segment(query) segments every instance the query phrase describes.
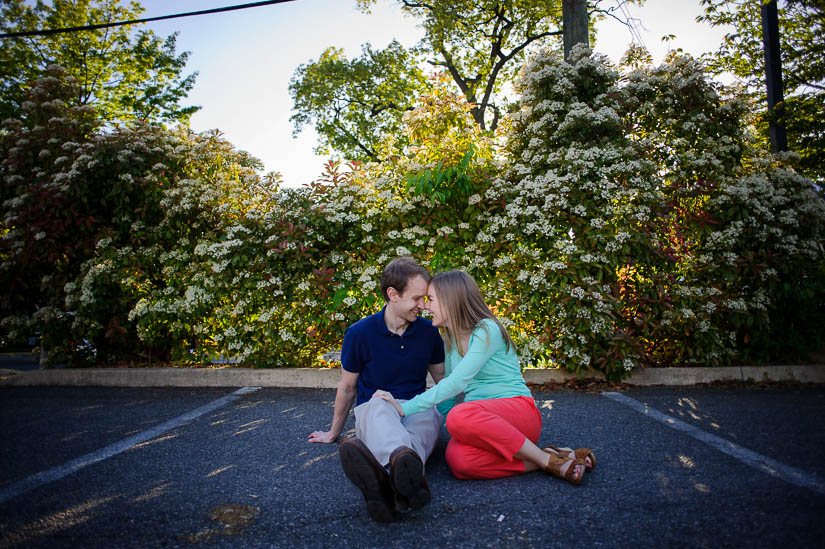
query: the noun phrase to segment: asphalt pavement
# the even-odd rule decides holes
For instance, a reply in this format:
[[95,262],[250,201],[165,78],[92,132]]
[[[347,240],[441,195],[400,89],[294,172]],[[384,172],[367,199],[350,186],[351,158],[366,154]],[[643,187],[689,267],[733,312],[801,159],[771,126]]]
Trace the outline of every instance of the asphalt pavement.
[[[311,431],[329,426],[335,390],[261,388],[239,393],[227,388],[0,387],[0,546],[51,547],[410,547],[774,547],[780,545],[821,548],[825,528],[825,386],[790,384],[775,388],[633,388],[614,395],[593,393],[534,391],[543,419],[541,443],[592,447],[599,466],[577,487],[539,472],[493,481],[462,481],[452,477],[442,456],[449,435],[444,431],[426,470],[434,498],[429,505],[387,526],[370,522],[359,492],[342,474],[336,444],[318,445],[305,441]],[[350,416],[344,436],[353,436],[354,421]]]

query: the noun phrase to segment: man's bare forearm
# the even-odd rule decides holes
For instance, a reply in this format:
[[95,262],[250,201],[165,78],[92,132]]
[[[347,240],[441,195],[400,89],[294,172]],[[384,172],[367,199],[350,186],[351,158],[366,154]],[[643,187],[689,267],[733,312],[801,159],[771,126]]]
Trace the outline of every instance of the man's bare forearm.
[[340,435],[343,430],[348,415],[356,396],[356,389],[352,388],[339,386],[336,395],[334,406],[334,410],[333,419],[330,431],[334,434],[336,438]]
[[436,384],[440,381],[445,377],[445,365],[442,361],[442,363],[432,364],[429,365],[428,370],[433,379]]

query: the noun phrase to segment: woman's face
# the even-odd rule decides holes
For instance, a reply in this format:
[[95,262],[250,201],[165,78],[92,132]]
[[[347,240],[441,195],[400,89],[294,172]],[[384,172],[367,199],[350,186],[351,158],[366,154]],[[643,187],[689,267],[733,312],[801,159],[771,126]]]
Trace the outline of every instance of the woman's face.
[[433,284],[429,284],[426,303],[424,304],[424,308],[430,312],[433,326],[445,326],[446,320],[442,314],[441,307],[435,292]]

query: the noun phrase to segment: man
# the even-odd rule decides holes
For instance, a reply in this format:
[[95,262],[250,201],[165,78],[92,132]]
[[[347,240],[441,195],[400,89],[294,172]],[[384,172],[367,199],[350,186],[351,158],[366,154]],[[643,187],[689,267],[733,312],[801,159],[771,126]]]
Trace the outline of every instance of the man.
[[346,330],[341,354],[342,378],[337,389],[331,430],[325,432],[315,431],[309,435],[309,442],[331,443],[335,441],[343,430],[350,408],[355,400],[355,423],[356,437],[342,442],[339,451],[342,466],[346,475],[362,492],[371,518],[379,522],[391,522],[397,517],[396,510],[416,510],[430,501],[430,491],[424,476],[424,465],[436,444],[443,418],[436,408],[401,418],[391,403],[372,396],[378,389],[387,391],[400,401],[407,400],[426,390],[426,377],[428,370],[436,383],[444,377],[444,346],[438,331],[429,320],[417,317],[426,297],[430,274],[410,257],[400,257],[389,263],[382,273],[381,288],[386,303],[382,310],[355,323]]

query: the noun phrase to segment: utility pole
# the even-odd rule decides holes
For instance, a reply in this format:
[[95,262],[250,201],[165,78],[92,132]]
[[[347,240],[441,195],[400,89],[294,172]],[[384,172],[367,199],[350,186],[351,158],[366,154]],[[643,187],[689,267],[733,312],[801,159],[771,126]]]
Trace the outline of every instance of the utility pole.
[[574,45],[579,43],[583,43],[589,47],[588,23],[587,0],[562,0],[562,24],[564,51],[564,57],[566,61]]
[[771,149],[773,153],[787,151],[787,136],[784,121],[783,89],[780,52],[777,0],[770,0],[762,3],[761,11],[767,94],[769,126]]

